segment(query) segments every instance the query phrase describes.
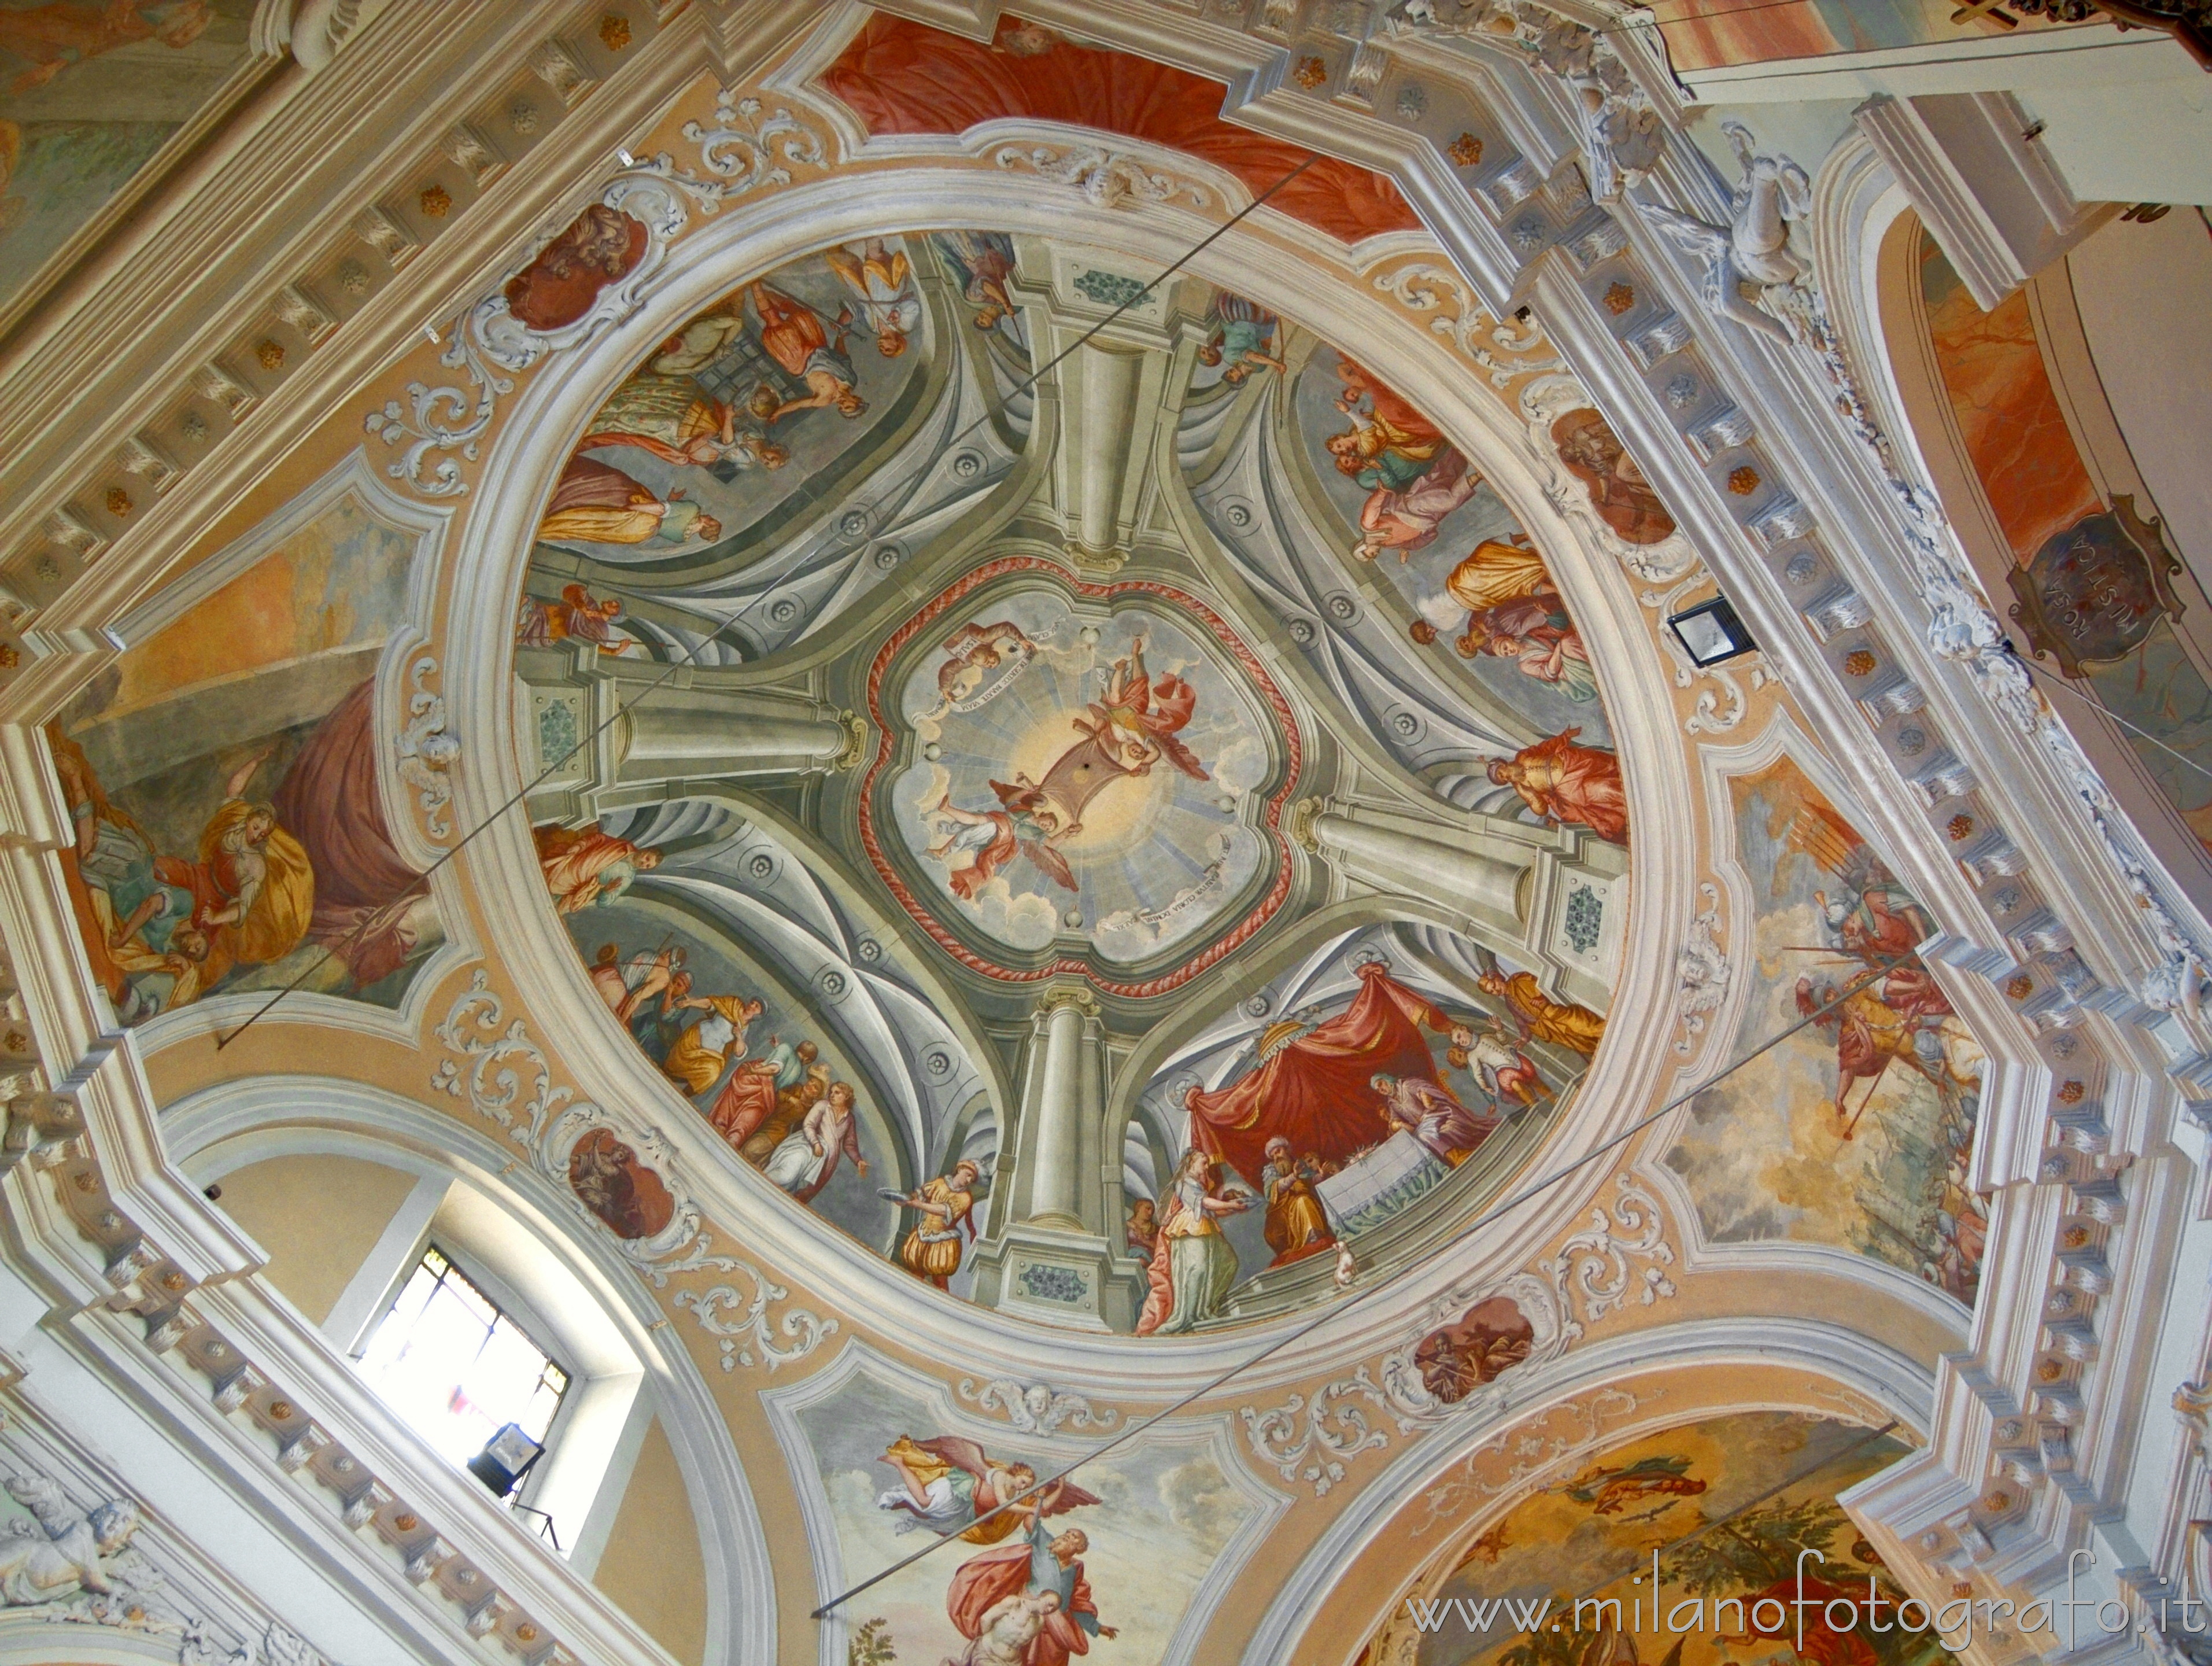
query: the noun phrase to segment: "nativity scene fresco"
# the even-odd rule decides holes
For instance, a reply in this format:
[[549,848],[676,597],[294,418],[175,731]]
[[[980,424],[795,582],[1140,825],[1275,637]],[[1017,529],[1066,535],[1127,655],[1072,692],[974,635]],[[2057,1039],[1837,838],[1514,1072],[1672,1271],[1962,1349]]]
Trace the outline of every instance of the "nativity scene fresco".
[[1507,970],[1494,956],[1449,933],[1404,928],[1355,933],[1246,1001],[1235,1018],[1194,1040],[1148,1090],[1124,1160],[1127,1243],[1145,1264],[1147,1292],[1138,1334],[1182,1334],[1276,1300],[1267,1293],[1284,1271],[1308,1262],[1304,1282],[1319,1283],[1364,1259],[1419,1220],[1424,1199],[1452,1197],[1455,1218],[1494,1189],[1513,1152],[1526,1150],[1566,1103],[1604,1033],[1601,1014],[1545,995],[1532,973]]
[[416,544],[348,491],[231,579],[122,654],[46,732],[74,840],[61,858],[82,934],[99,982],[125,1025],[191,1007],[215,994],[299,988],[396,1007],[418,965],[444,937],[425,877],[393,842],[391,827],[412,808],[387,803],[379,784],[378,707],[381,652],[404,617]]
[[1921,1279],[1971,1306],[1978,1285],[1987,1225],[1987,1207],[1969,1185],[1969,1164],[1980,1106],[1984,1053],[1914,951],[1933,929],[1924,912],[1802,769],[1786,756],[1757,773],[1729,779],[1737,860],[1750,881],[1755,952],[1734,1046],[1744,1053],[1808,1015],[1816,1019],[1691,1103],[1688,1122],[1664,1161],[1686,1184],[1708,1238],[1723,1244],[1783,1238],[1851,1250]]
[[[1769,1659],[1864,1666],[1948,1666],[1953,1659],[1931,1634],[1912,1634],[1869,1605],[1869,1590],[1890,1609],[1907,1594],[1838,1503],[1836,1495],[1898,1460],[1908,1448],[1890,1433],[1801,1413],[1760,1411],[1731,1414],[1633,1438],[1550,1469],[1535,1489],[1465,1535],[1431,1566],[1355,1658],[1358,1666],[1571,1666],[1591,1659],[1655,1666],[1739,1666]],[[1806,1596],[1801,1644],[1793,1607],[1777,1622],[1774,1600],[1795,1600],[1802,1552]],[[1651,1582],[1655,1553],[1660,1590],[1671,1624],[1654,1612]],[[1447,1623],[1423,1628],[1418,1616],[1440,1603]],[[1846,1595],[1858,1599],[1848,1611],[1816,1604]]]

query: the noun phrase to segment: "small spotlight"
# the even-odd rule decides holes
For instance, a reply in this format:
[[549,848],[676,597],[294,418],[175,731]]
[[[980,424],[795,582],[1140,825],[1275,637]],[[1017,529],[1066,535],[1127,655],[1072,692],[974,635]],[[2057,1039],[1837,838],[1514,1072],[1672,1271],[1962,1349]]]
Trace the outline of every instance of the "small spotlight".
[[1668,617],[1666,622],[1694,665],[1705,668],[1757,650],[1758,645],[1723,594],[1686,611]]
[[434,325],[427,322],[423,326],[423,332],[431,345],[441,344],[441,336]]
[[502,1426],[487,1442],[481,1453],[468,1460],[465,1467],[499,1499],[505,1499],[544,1453],[544,1446],[512,1422]]
[[222,1195],[222,1189],[219,1183],[210,1183],[204,1188],[204,1195],[210,1201],[219,1201]]
[[629,150],[625,148],[618,148],[617,155],[624,167],[636,167],[636,160]]

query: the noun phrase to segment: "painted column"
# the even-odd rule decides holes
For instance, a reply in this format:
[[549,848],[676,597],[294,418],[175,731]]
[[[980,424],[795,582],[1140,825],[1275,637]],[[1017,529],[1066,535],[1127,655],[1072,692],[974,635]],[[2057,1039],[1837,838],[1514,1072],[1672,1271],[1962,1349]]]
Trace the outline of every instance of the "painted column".
[[793,715],[787,708],[750,709],[742,696],[721,696],[709,707],[652,701],[625,708],[621,721],[626,742],[617,778],[623,783],[820,772],[832,768],[854,739],[850,729],[831,718]]
[[1079,463],[1075,473],[1079,500],[1073,508],[1079,544],[1087,555],[1106,556],[1118,550],[1119,508],[1127,475],[1132,443],[1136,429],[1135,408],[1146,359],[1140,354],[1085,346],[1076,355],[1079,379],[1075,430],[1070,436],[1077,447]]
[[1472,848],[1479,836],[1471,831],[1464,846],[1330,807],[1312,817],[1310,838],[1314,848],[1347,877],[1380,891],[1437,901],[1469,915],[1517,929],[1526,922],[1525,890],[1534,863],[1512,860]]
[[1027,1219],[1076,1231],[1086,1230],[1079,1207],[1084,1115],[1086,1104],[1099,1097],[1085,1084],[1098,1051],[1086,1033],[1095,1003],[1085,990],[1071,988],[1048,993],[1033,1018],[1030,1082],[1025,1084],[1024,1107],[1034,1121]]

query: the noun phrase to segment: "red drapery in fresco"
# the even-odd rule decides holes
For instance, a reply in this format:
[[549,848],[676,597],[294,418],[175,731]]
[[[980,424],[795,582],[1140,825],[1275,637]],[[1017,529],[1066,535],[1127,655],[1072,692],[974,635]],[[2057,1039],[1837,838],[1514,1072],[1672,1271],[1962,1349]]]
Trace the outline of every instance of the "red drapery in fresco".
[[[820,80],[875,133],[959,133],[983,121],[1024,116],[1061,122],[1158,143],[1219,166],[1237,177],[1256,195],[1267,190],[1312,153],[1221,119],[1224,85],[1139,57],[1076,45],[1007,17],[988,46],[906,20],[878,14],[866,23]],[[1382,232],[1419,229],[1421,223],[1393,184],[1379,174],[1334,159],[1322,159],[1271,198],[1269,204],[1348,243]]]
[[1376,1073],[1437,1081],[1434,1061],[1421,1029],[1449,1030],[1448,1016],[1413,991],[1391,979],[1380,964],[1359,966],[1362,987],[1347,1010],[1280,1049],[1243,1078],[1214,1092],[1194,1091],[1188,1098],[1190,1145],[1223,1160],[1257,1187],[1267,1140],[1279,1134],[1290,1140],[1294,1152],[1340,1161],[1391,1133],[1382,1096],[1370,1085]]

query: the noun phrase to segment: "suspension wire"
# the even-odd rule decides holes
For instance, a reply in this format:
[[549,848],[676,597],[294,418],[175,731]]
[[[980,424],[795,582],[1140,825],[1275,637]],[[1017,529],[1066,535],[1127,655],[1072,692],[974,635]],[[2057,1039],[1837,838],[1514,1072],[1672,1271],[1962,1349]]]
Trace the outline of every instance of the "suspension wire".
[[[1155,289],[1321,160],[1317,154],[1311,154],[1190,247],[1129,298],[1123,301],[1056,355],[1000,397],[1000,404],[1035,387],[1042,378],[1132,308],[1143,303]],[[728,627],[725,625],[707,633],[629,702],[592,727],[557,758],[421,871],[426,880],[587,747],[627,713],[635,710],[688,666]],[[325,945],[319,955],[252,1014],[215,1042],[218,1051],[226,1047],[307,982],[337,953],[340,945],[357,941],[371,921],[364,918],[346,938]],[[988,410],[942,443],[946,452],[994,419]],[[818,495],[819,487],[811,480],[799,496],[803,499]],[[896,523],[884,529],[887,534],[901,530]]]
[[[1842,1005],[1848,999],[1913,958],[1910,953],[1887,959],[1723,1069],[1591,1149],[1487,1210],[1442,1245],[1431,1259],[1447,1254],[1499,1219],[1617,1147]],[[1370,1286],[1257,1351],[1147,1418],[1125,1426],[1121,1432],[1019,1494],[979,1515],[968,1527],[975,1527],[1056,1487],[1081,1467],[1101,1457],[1218,1390],[1235,1378],[1332,1322],[1361,1302],[1390,1286],[1388,1283]],[[817,1607],[809,1617],[821,1620],[848,1602],[962,1535],[942,1535]]]
[[2159,737],[2118,714],[2103,700],[2074,687],[2069,681],[2034,664],[2028,657],[2021,654],[2008,640],[2004,645],[2006,653],[2033,677],[2051,687],[2058,689],[2137,736],[2171,755],[2179,762],[2199,774],[2212,779],[2212,769],[2168,745]]

